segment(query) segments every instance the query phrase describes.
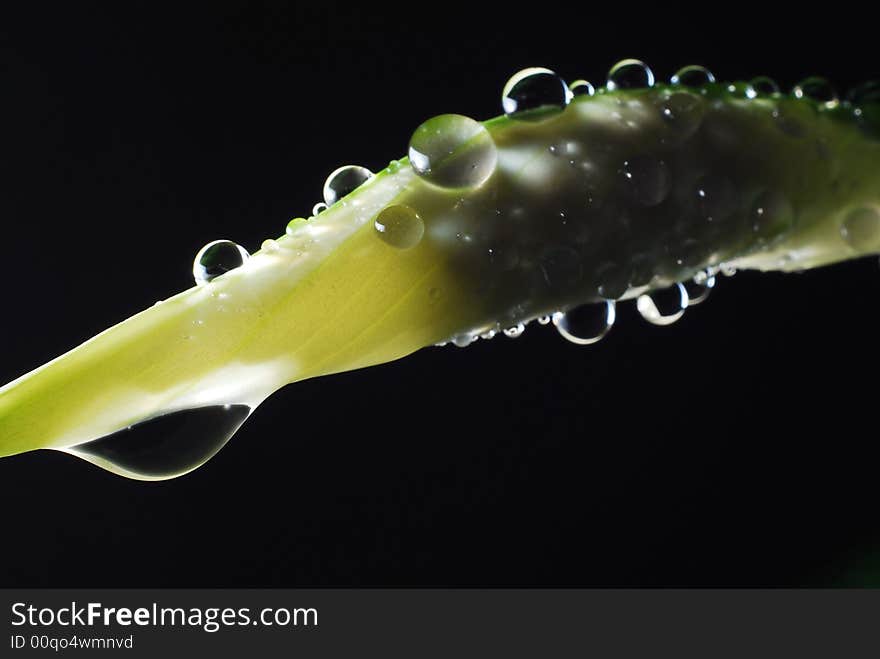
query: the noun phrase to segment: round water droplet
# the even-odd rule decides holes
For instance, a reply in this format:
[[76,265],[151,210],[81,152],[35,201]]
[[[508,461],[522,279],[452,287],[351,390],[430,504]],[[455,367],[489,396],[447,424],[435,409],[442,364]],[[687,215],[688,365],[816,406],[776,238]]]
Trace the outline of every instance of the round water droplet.
[[421,241],[424,233],[424,223],[417,213],[408,206],[401,204],[386,207],[379,213],[374,222],[374,228],[377,234],[386,244],[399,249],[408,249],[413,247]]
[[726,263],[722,263],[719,267],[719,271],[726,277],[734,277],[737,273],[737,269],[730,264]]
[[540,119],[559,112],[567,106],[571,97],[571,92],[563,80],[551,70],[543,67],[531,67],[518,72],[510,78],[503,89],[502,98],[502,105],[506,115],[518,119]]
[[672,94],[661,103],[661,115],[675,136],[673,142],[680,143],[692,136],[699,128],[706,111],[705,103],[699,96],[686,92],[677,92]]
[[695,186],[695,201],[698,214],[708,222],[720,222],[728,218],[734,212],[736,205],[736,196],[734,186],[730,180],[721,176],[708,175],[701,178]]
[[612,67],[608,74],[606,85],[607,90],[612,91],[620,89],[629,89],[648,88],[653,86],[655,81],[653,73],[649,67],[642,61],[635,59],[626,59],[619,62]]
[[571,342],[580,345],[589,345],[600,341],[608,332],[616,321],[616,305],[614,301],[607,301],[599,304],[587,304],[562,312],[555,312],[552,316],[552,321],[559,334]]
[[313,206],[312,211],[312,216],[317,216],[323,211],[327,210],[328,206],[325,202],[318,202]]
[[810,77],[800,82],[793,88],[792,93],[796,98],[808,98],[820,103],[830,106],[838,104],[838,96],[836,91],[827,79],[820,77]]
[[302,228],[308,224],[308,220],[300,217],[291,219],[286,227],[285,232],[288,235],[292,235]]
[[698,88],[715,82],[715,77],[709,70],[702,66],[696,65],[690,65],[682,68],[674,74],[669,82],[674,85],[680,85],[689,87]]
[[640,295],[637,300],[637,309],[644,319],[656,325],[670,325],[682,317],[689,303],[687,290],[680,282],[668,288],[654,291],[649,294]]
[[346,165],[335,170],[330,174],[326,180],[323,190],[324,203],[329,206],[351,193],[367,181],[373,177],[372,171],[364,167],[355,165]]
[[460,334],[453,337],[452,342],[456,347],[464,348],[470,345],[478,339],[477,335],[473,334]]
[[551,317],[546,315],[538,317],[537,321],[541,326],[546,325],[550,323],[551,321]]
[[573,97],[586,96],[593,96],[595,92],[593,85],[588,81],[581,79],[573,82],[569,85],[570,90]]
[[690,281],[683,283],[688,295],[688,306],[695,306],[706,300],[714,287],[716,281],[714,276],[708,275],[705,271],[701,271]]
[[229,240],[216,240],[207,244],[198,251],[193,263],[193,276],[197,284],[201,285],[205,284],[229,271],[239,267],[249,258],[249,254],[243,247]]
[[750,218],[752,231],[766,240],[780,235],[792,228],[794,221],[794,211],[792,205],[784,195],[772,190],[761,192],[753,203]]
[[518,323],[517,325],[507,328],[503,330],[504,335],[510,338],[518,338],[524,333],[525,329],[525,325],[522,323]]
[[880,212],[873,208],[863,207],[849,212],[845,218],[841,227],[841,236],[852,248],[860,252],[871,252],[880,250]]
[[756,96],[771,96],[780,93],[780,89],[777,83],[772,78],[765,76],[760,76],[751,80],[750,84],[755,93]]
[[432,118],[420,125],[412,135],[409,146],[410,163],[416,173],[427,181],[439,186],[449,188],[474,187],[479,186],[491,176],[497,163],[497,150],[490,134],[482,124],[466,116],[455,114],[444,114]]
[[262,242],[261,246],[261,250],[264,252],[271,253],[276,252],[279,248],[277,241],[273,239],[267,239]]
[[660,204],[668,195],[671,185],[671,175],[665,162],[652,156],[636,156],[625,161],[619,171],[620,178],[629,196],[639,205],[648,207]]
[[481,339],[486,340],[490,340],[494,338],[499,332],[495,329],[489,329],[479,335]]

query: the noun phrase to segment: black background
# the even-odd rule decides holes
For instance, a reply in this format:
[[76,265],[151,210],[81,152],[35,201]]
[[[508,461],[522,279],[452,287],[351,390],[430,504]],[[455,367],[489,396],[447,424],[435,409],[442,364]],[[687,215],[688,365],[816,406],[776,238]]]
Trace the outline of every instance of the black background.
[[[532,327],[517,341],[502,337],[467,348],[429,348],[397,363],[291,385],[268,399],[217,457],[184,478],[153,484],[125,480],[58,452],[40,451],[0,460],[0,586],[817,585],[879,583],[877,396],[880,271],[875,257],[799,275],[745,273],[719,282],[713,297],[670,328],[651,327],[622,303],[616,329],[599,345],[578,349],[547,328]],[[649,11],[637,5],[519,8],[512,3],[462,6],[424,2],[400,8],[256,4],[166,13],[146,3],[64,11],[47,4],[36,17],[5,16],[0,31],[0,211],[4,240],[2,381],[9,381],[169,294],[190,286],[192,254],[214,237],[232,237],[252,250],[318,201],[325,174],[348,161],[378,169],[404,153],[412,129],[430,115],[453,111],[485,119],[500,113],[500,88],[517,69],[540,65],[600,83],[609,67],[624,56],[645,59],[662,79],[686,63],[703,63],[725,80],[769,74],[787,86],[810,74],[827,74],[842,89],[878,74],[876,40],[865,17],[829,6],[818,16],[801,7],[779,18],[740,3]]]

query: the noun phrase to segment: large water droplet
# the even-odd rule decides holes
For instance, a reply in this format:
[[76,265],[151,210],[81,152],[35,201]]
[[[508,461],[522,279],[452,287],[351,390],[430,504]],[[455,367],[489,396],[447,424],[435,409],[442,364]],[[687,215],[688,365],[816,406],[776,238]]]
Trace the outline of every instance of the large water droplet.
[[612,91],[620,89],[629,89],[648,88],[653,86],[655,81],[653,73],[649,67],[642,61],[635,59],[626,59],[619,62],[612,67],[608,74],[606,85],[607,90]]
[[373,177],[373,173],[368,169],[364,167],[355,165],[346,165],[335,170],[330,174],[326,180],[323,190],[324,202],[329,206],[352,192]]
[[671,177],[666,163],[652,156],[636,156],[625,161],[619,172],[623,184],[629,195],[633,199],[640,205],[648,207],[658,205],[666,198],[671,186]]
[[880,214],[876,209],[864,207],[849,212],[845,218],[841,227],[841,237],[854,249],[861,252],[871,252],[880,250]]
[[569,85],[570,90],[573,97],[586,96],[593,96],[595,92],[594,86],[588,81],[581,79],[573,82]]
[[761,192],[753,203],[750,218],[752,231],[765,239],[772,238],[784,233],[793,226],[794,218],[794,211],[792,206],[785,195],[773,190]]
[[751,80],[750,84],[755,93],[756,96],[771,96],[780,93],[780,89],[777,83],[772,78],[765,76],[760,76]]
[[502,95],[502,105],[506,115],[518,119],[540,119],[563,110],[569,102],[571,93],[564,81],[552,70],[541,67],[532,67],[520,71],[512,76],[505,85]]
[[709,296],[716,283],[715,277],[702,270],[691,280],[683,283],[688,295],[688,306],[695,306],[706,300]]
[[689,301],[687,291],[681,283],[677,283],[669,288],[653,291],[649,294],[640,295],[637,300],[637,309],[644,319],[653,324],[662,326],[672,324],[682,317]]
[[573,343],[580,345],[589,345],[600,341],[608,332],[616,321],[616,305],[614,301],[607,301],[603,303],[582,305],[564,312],[557,312],[552,315],[552,321],[561,336]]
[[216,240],[207,244],[198,251],[193,263],[193,276],[197,284],[201,285],[205,284],[229,271],[241,266],[249,257],[249,253],[243,247],[229,240]]
[[424,223],[417,213],[408,206],[402,204],[385,207],[378,215],[374,222],[374,228],[378,236],[387,244],[398,249],[408,249],[413,247],[421,241],[424,233]]
[[792,94],[797,98],[808,98],[820,103],[830,106],[838,104],[838,96],[836,91],[829,81],[824,78],[815,76],[806,79],[797,84],[792,90]]
[[497,150],[490,134],[482,124],[466,116],[455,114],[444,114],[432,118],[420,125],[412,135],[409,146],[410,163],[416,173],[426,180],[441,187],[454,188],[479,186],[491,176],[497,163]]
[[245,405],[216,405],[172,412],[141,422],[102,438],[84,443],[64,450],[116,474],[140,480],[162,480],[182,475],[202,465],[218,452],[249,416],[251,408]]
[[715,77],[709,70],[702,66],[696,65],[690,65],[682,68],[674,74],[669,82],[674,85],[680,85],[689,87],[698,88],[715,82]]

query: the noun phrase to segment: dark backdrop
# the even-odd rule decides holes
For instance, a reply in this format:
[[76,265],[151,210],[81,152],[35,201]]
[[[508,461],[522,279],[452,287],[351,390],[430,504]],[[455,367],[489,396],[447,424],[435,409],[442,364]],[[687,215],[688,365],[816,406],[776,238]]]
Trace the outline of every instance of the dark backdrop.
[[[548,328],[530,327],[523,338],[482,341],[466,350],[429,348],[397,363],[291,385],[269,398],[215,460],[181,479],[151,484],[124,480],[61,453],[42,451],[0,460],[0,586],[715,585],[865,584],[878,579],[877,396],[880,271],[874,258],[799,275],[745,274],[720,281],[712,297],[671,328],[649,326],[626,304],[610,337],[592,348],[577,348]],[[571,7],[414,3],[404,10],[335,6],[302,8],[250,3],[232,9],[161,13],[149,4],[121,3],[113,10],[43,8],[35,17],[6,16],[0,28],[0,211],[4,240],[2,382],[16,377],[148,305],[190,285],[194,251],[213,237],[233,237],[252,250],[318,201],[325,174],[348,161],[377,168],[404,154],[412,128],[434,113],[458,112],[484,119],[500,113],[500,91],[508,76],[524,66],[547,65],[567,77],[601,81],[610,65],[626,56],[644,58],[663,79],[684,63],[702,63],[726,80],[769,74],[788,86],[810,74],[827,74],[841,89],[878,74],[876,40],[862,17],[826,7],[820,17],[800,8],[777,20],[743,4],[649,11],[637,5]],[[390,416],[381,404],[391,398],[400,411]]]

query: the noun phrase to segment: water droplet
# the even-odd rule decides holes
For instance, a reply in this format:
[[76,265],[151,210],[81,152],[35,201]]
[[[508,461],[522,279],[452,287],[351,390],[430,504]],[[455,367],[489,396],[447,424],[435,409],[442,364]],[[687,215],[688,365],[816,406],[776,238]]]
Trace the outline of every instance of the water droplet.
[[690,65],[682,68],[671,77],[670,83],[674,85],[679,85],[696,88],[709,84],[715,83],[715,77],[709,70],[702,66],[696,65]]
[[578,282],[582,276],[582,260],[578,252],[570,247],[558,246],[543,250],[540,261],[540,266],[544,279],[548,285],[558,288],[569,286]]
[[550,323],[551,321],[551,317],[546,315],[544,315],[537,318],[537,322],[541,325],[546,325]]
[[668,167],[663,161],[651,156],[636,156],[625,161],[619,172],[623,184],[628,193],[638,204],[648,207],[658,205],[666,198],[671,186],[671,178]]
[[695,197],[698,214],[708,222],[721,222],[732,214],[736,206],[736,199],[735,188],[728,178],[708,175],[701,178],[696,185]]
[[872,252],[880,250],[880,213],[874,208],[863,207],[853,210],[847,214],[841,227],[841,235],[847,244],[859,252]]
[[509,338],[518,338],[524,333],[525,329],[525,325],[522,323],[518,323],[517,325],[509,327],[503,330],[504,335]]
[[531,67],[518,72],[509,79],[503,90],[502,105],[506,115],[518,119],[540,119],[563,110],[569,102],[572,94],[563,80],[551,70],[543,67]]
[[481,339],[486,340],[491,340],[497,335],[498,331],[495,329],[489,329],[479,335]]
[[328,206],[325,202],[318,202],[313,206],[312,211],[312,217],[319,215],[323,211],[327,210]]
[[593,96],[595,92],[593,85],[588,81],[581,79],[573,82],[569,85],[570,90],[573,97],[586,96]]
[[476,341],[478,337],[476,334],[460,334],[453,337],[452,342],[456,347],[462,348],[466,347],[470,345]]
[[250,415],[251,408],[245,405],[216,405],[172,412],[149,419],[99,439],[88,442],[63,450],[116,474],[142,480],[162,480],[182,475],[204,464],[220,450]]
[[299,217],[291,219],[286,228],[284,232],[288,235],[292,235],[302,228],[308,224],[308,220],[304,218]]
[[449,188],[472,187],[479,186],[491,176],[497,163],[497,150],[490,134],[482,124],[466,116],[455,114],[444,114],[432,118],[420,125],[412,135],[409,146],[409,158],[414,171],[424,179],[436,185]]
[[794,211],[792,205],[784,195],[776,191],[770,190],[761,192],[753,203],[750,218],[752,230],[764,239],[769,239],[785,233],[794,225]]
[[754,91],[755,95],[768,96],[774,95],[780,93],[780,89],[777,83],[772,78],[765,76],[760,76],[751,80],[750,84]]
[[800,82],[793,88],[792,93],[796,98],[808,98],[828,106],[832,106],[838,104],[838,96],[836,91],[827,79],[820,77],[810,77]]
[[216,240],[207,244],[198,251],[193,263],[193,276],[197,284],[201,285],[205,284],[229,271],[239,267],[251,256],[243,247],[229,240]]
[[662,102],[661,113],[664,120],[674,132],[676,137],[675,142],[680,143],[692,136],[699,128],[706,110],[705,105],[701,98],[694,94],[686,92],[677,92],[672,94]]
[[689,303],[687,290],[680,282],[668,288],[654,291],[649,294],[640,295],[637,300],[637,308],[642,317],[649,322],[656,325],[670,325],[682,317]]
[[272,253],[278,251],[279,246],[276,240],[272,239],[267,239],[262,242],[261,247],[262,252]]
[[683,283],[688,295],[688,306],[695,306],[706,300],[714,287],[716,281],[714,276],[709,275],[705,271],[701,271],[690,281]]
[[722,263],[719,267],[719,271],[726,277],[734,277],[737,273],[737,269],[730,264],[726,263]]
[[607,90],[612,91],[620,89],[629,89],[648,88],[653,86],[655,81],[653,73],[649,67],[642,61],[635,59],[626,59],[619,62],[612,67],[608,74],[606,85]]
[[424,223],[417,213],[408,206],[402,204],[385,207],[378,215],[374,222],[374,228],[377,234],[386,244],[399,249],[408,249],[413,247],[421,241],[424,233]]
[[373,177],[373,173],[368,169],[364,167],[355,165],[347,165],[334,170],[328,177],[325,182],[323,190],[324,201],[328,207],[340,199],[348,195],[358,188],[367,181]]
[[603,303],[582,305],[564,312],[555,312],[552,316],[552,321],[558,332],[570,342],[580,345],[588,345],[596,343],[604,337],[615,323],[616,317],[616,305],[614,301],[607,301]]

